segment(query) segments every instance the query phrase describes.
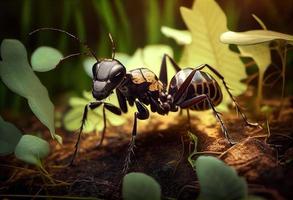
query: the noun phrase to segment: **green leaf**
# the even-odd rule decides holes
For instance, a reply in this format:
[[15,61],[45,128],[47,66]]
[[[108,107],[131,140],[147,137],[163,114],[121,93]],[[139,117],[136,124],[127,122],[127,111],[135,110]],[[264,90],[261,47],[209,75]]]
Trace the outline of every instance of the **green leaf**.
[[207,156],[200,156],[196,161],[196,169],[199,182],[200,186],[200,192],[199,199],[210,200],[232,200],[246,198],[247,196],[247,185],[245,179],[238,176],[236,172],[233,168],[228,166],[223,162],[215,157]]
[[4,83],[9,89],[23,97],[27,98],[29,106],[33,112],[37,117],[44,125],[48,127],[53,138],[57,139],[59,143],[62,143],[62,138],[55,133],[54,120],[54,106],[49,97],[47,89],[43,85],[33,71],[28,62],[26,49],[20,41],[11,39],[4,39],[1,45],[1,54],[2,60],[0,63],[0,72],[1,78]]
[[161,26],[161,31],[165,36],[173,39],[180,45],[182,45],[191,44],[192,40],[191,33],[189,31],[185,30],[179,30],[164,26],[162,28]]
[[19,159],[30,164],[33,164],[42,167],[41,160],[42,159],[48,155],[50,151],[50,147],[48,143],[44,140],[35,136],[31,135],[23,135],[17,145],[15,149],[15,156]]
[[290,35],[278,32],[267,30],[251,30],[249,31],[242,32],[238,32],[228,31],[223,33],[220,38],[221,42],[228,44],[245,45],[251,45],[256,44],[263,43],[267,42],[268,43],[274,40],[284,40],[288,42],[289,44],[293,45],[293,35]]
[[11,123],[4,121],[0,115],[0,154],[1,156],[8,155],[14,152],[14,150],[22,135],[21,131],[18,129]]
[[123,179],[122,191],[122,195],[124,200],[160,200],[161,194],[161,190],[160,186],[156,181],[156,180],[149,176],[145,174],[141,173],[128,173]]
[[[191,10],[182,6],[180,9],[183,19],[192,35],[192,40],[191,44],[186,46],[185,48],[180,62],[182,66],[189,66],[196,67],[202,64],[209,64],[221,73],[224,77],[229,86],[233,89],[233,95],[238,95],[242,93],[246,90],[246,85],[245,85],[239,81],[246,78],[245,67],[241,61],[238,54],[230,51],[229,46],[220,42],[219,39],[220,35],[227,30],[227,20],[224,13],[217,3],[213,0],[196,0]],[[224,95],[224,106],[231,102],[231,100],[225,91],[223,84],[219,81],[221,87]]]
[[60,51],[51,47],[46,46],[42,46],[42,47],[37,48],[33,53],[31,57],[31,64],[34,71],[43,72],[45,72],[54,69],[58,64],[63,57],[63,56]]

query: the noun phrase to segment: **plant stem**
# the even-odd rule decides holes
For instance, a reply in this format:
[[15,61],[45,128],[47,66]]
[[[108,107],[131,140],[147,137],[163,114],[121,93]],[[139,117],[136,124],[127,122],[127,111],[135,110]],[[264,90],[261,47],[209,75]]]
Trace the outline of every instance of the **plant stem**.
[[260,109],[262,98],[262,94],[263,78],[264,72],[259,72],[258,75],[259,75],[258,78],[258,86],[257,91],[256,106],[256,113],[258,114],[260,113]]
[[285,85],[286,68],[287,53],[287,49],[286,44],[281,44],[280,48],[278,50],[279,55],[280,55],[282,67],[282,85],[281,100],[280,104],[279,109],[278,119],[280,120],[281,113],[284,106],[284,101]]

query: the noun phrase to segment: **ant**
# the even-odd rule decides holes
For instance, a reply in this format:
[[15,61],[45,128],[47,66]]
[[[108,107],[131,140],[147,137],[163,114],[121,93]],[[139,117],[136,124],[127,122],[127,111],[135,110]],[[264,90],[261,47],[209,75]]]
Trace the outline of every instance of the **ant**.
[[[77,141],[75,145],[75,150],[70,163],[72,165],[76,156],[78,149],[82,131],[87,118],[88,109],[92,110],[102,106],[103,116],[103,124],[104,126],[100,141],[98,145],[101,145],[104,139],[106,127],[106,109],[114,114],[119,115],[128,111],[127,101],[130,106],[136,105],[137,110],[134,114],[134,120],[132,132],[132,138],[129,146],[128,153],[126,158],[124,171],[127,170],[130,159],[130,154],[134,147],[137,130],[137,120],[144,120],[149,118],[149,111],[146,105],[150,105],[151,112],[156,112],[161,115],[166,115],[170,112],[176,112],[179,108],[195,110],[206,110],[211,108],[220,124],[223,132],[230,144],[234,144],[229,135],[227,129],[215,107],[220,104],[223,98],[221,89],[218,83],[211,75],[200,70],[207,68],[221,80],[228,94],[235,105],[237,110],[241,115],[246,125],[255,126],[259,124],[249,122],[237,103],[230,91],[222,75],[215,69],[207,64],[201,65],[196,68],[187,68],[181,69],[171,57],[166,54],[163,57],[160,69],[159,79],[154,72],[146,68],[138,68],[127,72],[125,66],[115,58],[115,45],[110,33],[109,36],[112,46],[112,58],[98,59],[93,51],[83,42],[77,37],[70,33],[60,29],[52,28],[40,28],[30,33],[30,35],[36,32],[44,30],[51,30],[64,33],[75,39],[84,46],[97,61],[92,68],[93,77],[92,88],[92,94],[96,101],[85,105],[81,124]],[[171,80],[167,91],[168,84],[167,75],[167,66],[166,61],[168,57],[176,73]],[[112,94],[115,89],[119,104],[119,107],[109,103],[105,102],[105,99]],[[81,55],[82,53],[66,56],[63,60],[76,55]]]

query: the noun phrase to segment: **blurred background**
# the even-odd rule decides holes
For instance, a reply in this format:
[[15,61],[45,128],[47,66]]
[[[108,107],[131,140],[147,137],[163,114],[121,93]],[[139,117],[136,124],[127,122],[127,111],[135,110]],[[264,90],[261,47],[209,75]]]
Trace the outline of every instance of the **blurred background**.
[[[123,52],[132,55],[136,49],[151,44],[166,44],[172,47],[176,61],[180,58],[182,47],[177,45],[174,41],[163,36],[160,30],[162,25],[178,29],[186,29],[179,10],[179,6],[192,7],[193,0],[114,0],[4,0],[0,0],[0,37],[1,41],[5,38],[14,38],[23,41],[30,55],[38,46],[44,45],[55,47],[65,55],[76,52],[85,51],[76,41],[63,34],[49,31],[40,32],[30,37],[28,33],[40,27],[50,27],[59,28],[71,32],[87,43],[96,52],[98,57],[109,57],[111,53],[111,46],[107,35],[109,31],[113,36],[118,52]],[[266,25],[268,29],[293,35],[293,0],[288,0],[217,0],[227,16],[229,29],[235,31],[242,31],[261,28],[253,18],[250,14],[255,13]],[[47,88],[54,103],[66,102],[66,97],[81,94],[82,90],[91,90],[91,80],[85,73],[81,62],[84,57],[80,56],[68,60],[54,70],[44,73],[36,73]],[[12,110],[15,114],[29,109],[24,99],[16,95],[7,89],[1,81],[0,86],[0,110]],[[287,76],[287,94],[293,92],[292,67],[292,52],[288,54]]]

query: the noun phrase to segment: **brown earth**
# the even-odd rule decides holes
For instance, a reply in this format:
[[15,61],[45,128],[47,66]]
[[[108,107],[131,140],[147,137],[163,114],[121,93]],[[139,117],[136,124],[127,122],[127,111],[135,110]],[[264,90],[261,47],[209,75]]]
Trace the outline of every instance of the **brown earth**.
[[[223,117],[232,138],[239,143],[231,147],[222,134],[218,124],[204,125],[196,116],[192,116],[191,126],[190,130],[185,116],[177,113],[166,117],[154,116],[146,122],[139,122],[139,132],[128,172],[143,172],[155,178],[161,184],[163,198],[194,199],[199,192],[199,185],[194,171],[187,160],[193,145],[187,133],[189,130],[198,137],[198,149],[199,155],[211,155],[216,156],[235,168],[241,176],[245,176],[249,185],[249,193],[259,195],[269,199],[293,199],[293,165],[292,161],[293,155],[293,110],[290,103],[282,114],[280,120],[270,119],[269,129],[245,127],[242,120],[237,117],[234,112],[224,113]],[[63,135],[64,142],[62,146],[51,140],[48,131],[33,117],[29,122],[17,122],[20,127],[24,127],[25,132],[40,132],[51,141],[52,153],[45,161],[44,166],[51,176],[45,175],[35,168],[15,160],[12,156],[1,158],[0,170],[0,197],[6,195],[6,199],[25,198],[39,198],[49,196],[62,199],[64,195],[72,197],[92,197],[104,199],[121,199],[121,183],[123,176],[123,168],[129,142],[130,135],[124,133],[131,133],[132,125],[125,125],[121,127],[109,127],[103,147],[95,148],[100,136],[93,134],[83,135],[80,149],[74,166],[69,167],[66,165],[70,160],[74,147],[76,136],[61,129],[57,131]],[[266,123],[259,122],[264,128]],[[127,124],[133,124],[130,120]]]

